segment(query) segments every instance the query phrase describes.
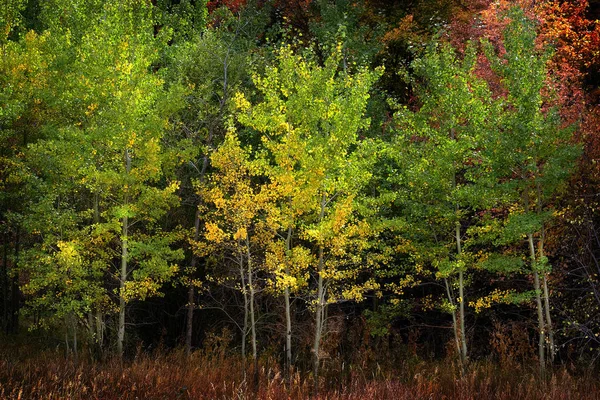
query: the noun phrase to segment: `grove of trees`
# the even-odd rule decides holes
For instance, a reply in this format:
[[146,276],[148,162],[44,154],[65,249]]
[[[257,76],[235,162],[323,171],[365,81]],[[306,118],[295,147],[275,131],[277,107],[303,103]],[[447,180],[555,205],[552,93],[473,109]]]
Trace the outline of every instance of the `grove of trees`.
[[[241,357],[258,379],[260,357],[274,357],[286,372],[306,370],[318,390],[320,373],[334,360],[351,365],[359,351],[405,354],[410,345],[420,357],[449,357],[463,374],[473,359],[515,357],[535,365],[543,377],[559,364],[596,361],[600,352],[600,249],[599,164],[600,4],[581,0],[458,1],[234,0],[4,0],[0,8],[0,272],[2,341],[42,332],[71,357],[128,358],[140,348],[183,346],[188,356],[219,336],[232,356]],[[514,349],[497,345],[500,336]]]

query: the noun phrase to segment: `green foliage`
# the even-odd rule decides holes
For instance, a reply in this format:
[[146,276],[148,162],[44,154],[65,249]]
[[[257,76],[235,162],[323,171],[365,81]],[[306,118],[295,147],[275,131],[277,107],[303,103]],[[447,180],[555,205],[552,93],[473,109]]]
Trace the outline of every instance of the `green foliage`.
[[[448,278],[470,267],[467,257],[456,250],[457,230],[469,220],[471,211],[481,209],[494,204],[495,194],[486,177],[489,162],[480,151],[492,128],[494,109],[486,83],[475,76],[477,48],[470,44],[462,58],[458,57],[453,48],[448,44],[434,43],[428,49],[424,56],[414,61],[413,66],[415,76],[412,80],[422,103],[418,111],[414,112],[405,107],[400,108],[396,114],[397,127],[396,136],[385,154],[398,169],[387,178],[394,193],[395,206],[400,213],[399,218],[407,220],[404,231],[398,232],[415,246],[410,251],[424,263],[434,266],[440,278]],[[469,244],[461,233],[460,242],[466,241],[461,247]]]
[[[420,1],[392,8],[382,2],[324,1],[252,2],[246,7],[226,2],[209,17],[206,1],[142,0],[11,0],[0,6],[0,226],[3,254],[0,281],[3,296],[15,292],[8,279],[20,283],[31,315],[42,325],[123,311],[127,302],[163,295],[164,286],[177,281],[211,289],[251,291],[261,322],[270,319],[268,296],[286,296],[286,311],[291,324],[290,296],[295,297],[296,311],[325,310],[328,303],[360,302],[368,293],[378,297],[377,310],[363,312],[372,336],[386,336],[395,320],[419,308],[425,316],[452,313],[456,338],[466,302],[475,314],[501,303],[510,308],[539,298],[543,287],[522,291],[526,275],[545,278],[554,270],[544,246],[557,213],[560,196],[581,151],[573,139],[574,126],[564,126],[555,104],[548,66],[553,52],[539,45],[538,27],[520,8],[513,8],[499,21],[507,27],[493,45],[486,41],[457,50],[445,41],[456,1]],[[284,35],[293,45],[271,46],[282,13],[312,39]],[[406,68],[388,70],[387,82],[374,89],[382,74],[375,61]],[[409,104],[395,104],[404,95],[392,88],[410,86],[414,100]],[[190,310],[202,300],[191,290]],[[424,45],[434,30],[440,34]],[[560,250],[556,240],[546,247]]]
[[320,19],[311,21],[310,29],[324,52],[329,53],[334,52],[338,43],[342,43],[342,67],[355,69],[355,65],[370,65],[375,56],[382,48],[381,38],[384,32],[385,24],[366,24],[364,15],[367,11],[364,4],[347,0],[338,0],[334,1],[320,0],[315,3],[319,11]]
[[[135,271],[123,294],[128,299],[157,294],[159,286],[178,271],[174,263],[182,257],[182,251],[169,248],[177,238],[176,233],[162,233],[156,226],[167,210],[179,204],[176,192],[179,183],[163,181],[161,141],[172,107],[161,108],[165,97],[176,103],[178,99],[164,89],[162,81],[151,68],[163,39],[154,36],[150,9],[146,1],[127,1],[104,2],[100,12],[71,21],[73,25],[50,24],[50,33],[61,46],[54,49],[58,62],[52,65],[55,69],[48,90],[48,102],[53,108],[53,118],[45,123],[46,138],[30,145],[27,151],[28,168],[31,173],[28,183],[36,201],[31,203],[26,220],[27,230],[43,240],[31,250],[30,262],[23,267],[30,275],[29,293],[54,293],[73,308],[76,300],[80,298],[79,309],[70,311],[79,314],[87,310],[103,308],[109,293],[104,281],[105,274],[112,274],[112,261],[116,254],[115,241],[120,240],[122,219],[126,217],[138,224],[137,230],[130,231],[131,241],[128,261]],[[79,42],[69,42],[70,30],[82,29],[78,24],[87,24]],[[55,301],[49,295],[36,298],[38,304],[43,298],[47,307]],[[54,270],[62,265],[73,273],[72,277]],[[77,284],[63,283],[78,278]],[[65,263],[67,249],[71,261]]]
[[410,303],[403,301],[399,301],[393,303],[385,304],[374,311],[367,309],[364,312],[369,332],[373,337],[385,337],[389,335],[391,326],[394,320],[400,317],[408,317],[410,314]]
[[208,0],[184,0],[180,1],[166,0],[159,0],[157,3],[156,13],[158,14],[156,18],[161,25],[161,29],[167,29],[173,31],[173,43],[177,45],[201,36],[205,28],[208,12],[206,4]]
[[0,8],[0,43],[3,47],[6,42],[16,31],[23,23],[22,11],[24,11],[26,4],[25,0],[4,0]]
[[[312,244],[315,257],[312,268],[321,265],[318,274],[324,279],[340,282],[329,290],[330,302],[340,298],[361,299],[363,290],[373,289],[372,279],[360,283],[359,271],[370,267],[368,259],[364,259],[365,251],[370,245],[369,239],[374,233],[368,223],[356,213],[356,196],[370,175],[356,149],[360,147],[359,132],[368,127],[369,121],[363,117],[369,89],[379,74],[364,68],[354,75],[338,69],[342,55],[341,44],[321,67],[312,59],[293,53],[289,46],[281,47],[277,54],[277,64],[267,67],[264,76],[254,75],[254,82],[264,99],[253,107],[241,93],[236,96],[236,102],[241,112],[238,116],[239,121],[261,133],[267,172],[281,198],[276,216],[283,232],[292,229],[302,239]],[[328,260],[324,268],[317,260],[318,248],[328,253]],[[349,281],[350,287],[341,286],[341,281]]]

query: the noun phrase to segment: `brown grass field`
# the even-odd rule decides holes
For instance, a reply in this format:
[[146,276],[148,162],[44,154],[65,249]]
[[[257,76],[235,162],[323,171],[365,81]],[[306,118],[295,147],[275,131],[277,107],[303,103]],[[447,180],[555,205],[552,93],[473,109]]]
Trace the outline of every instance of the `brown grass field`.
[[[319,394],[314,396],[311,376],[294,373],[289,384],[285,380],[277,363],[271,360],[260,360],[258,387],[253,384],[253,379],[243,380],[241,360],[232,356],[209,356],[202,352],[195,353],[188,359],[179,351],[152,354],[141,353],[133,359],[122,363],[116,360],[108,360],[101,362],[81,361],[77,363],[58,352],[45,352],[34,355],[22,354],[16,357],[3,356],[0,362],[0,399],[103,399],[304,399],[308,398],[323,399],[498,399],[600,399],[600,383],[591,373],[574,376],[564,368],[557,369],[545,380],[537,379],[534,368],[517,365],[501,368],[493,362],[473,362],[463,377],[458,376],[453,362],[415,361],[400,366],[393,372],[368,373],[360,367],[349,367],[344,375],[330,371],[321,378]],[[249,369],[247,376],[252,377],[253,370]]]

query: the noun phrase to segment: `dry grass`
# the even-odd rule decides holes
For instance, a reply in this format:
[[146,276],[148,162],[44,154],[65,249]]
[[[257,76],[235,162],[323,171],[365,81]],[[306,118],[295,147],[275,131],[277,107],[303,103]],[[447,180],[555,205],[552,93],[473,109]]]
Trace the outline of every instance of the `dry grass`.
[[[77,364],[55,353],[46,353],[17,362],[6,359],[0,360],[0,398],[5,399],[219,399],[304,399],[310,397],[312,385],[309,377],[294,374],[291,383],[287,386],[276,363],[264,361],[259,373],[260,380],[258,388],[254,388],[249,378],[246,382],[242,379],[240,359],[232,357],[212,357],[199,352],[188,359],[178,352],[149,355],[140,354],[134,360],[122,364],[115,360],[102,363],[81,362]],[[321,391],[317,399],[512,399],[596,399],[600,396],[599,383],[590,378],[575,378],[564,370],[556,371],[551,379],[541,382],[528,370],[518,366],[502,369],[491,363],[474,364],[463,378],[457,378],[451,363],[421,362],[399,367],[397,372],[380,373],[377,378],[366,378],[364,371],[354,368],[343,378],[330,375],[321,382]]]

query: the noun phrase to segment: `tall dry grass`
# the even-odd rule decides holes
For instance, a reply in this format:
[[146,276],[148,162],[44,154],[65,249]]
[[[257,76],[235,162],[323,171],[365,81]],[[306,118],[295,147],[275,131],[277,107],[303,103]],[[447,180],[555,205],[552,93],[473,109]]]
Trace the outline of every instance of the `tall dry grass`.
[[[103,399],[305,399],[311,396],[312,385],[310,377],[295,373],[287,385],[278,364],[272,360],[261,360],[258,388],[252,385],[252,370],[248,371],[246,381],[242,375],[242,364],[239,358],[221,355],[215,357],[199,351],[188,359],[180,352],[157,352],[151,355],[141,353],[132,360],[124,363],[114,360],[98,362],[66,360],[62,354],[48,352],[16,362],[7,358],[0,360],[0,399]],[[396,371],[380,372],[377,376],[352,365],[345,376],[329,374],[321,383],[321,390],[316,399],[460,399],[464,400],[477,399],[600,399],[600,383],[591,377],[574,377],[564,369],[555,372],[551,378],[545,381],[538,380],[533,371],[517,365],[501,368],[492,362],[474,363],[464,377],[457,377],[455,369],[451,362],[420,362],[399,366]]]

